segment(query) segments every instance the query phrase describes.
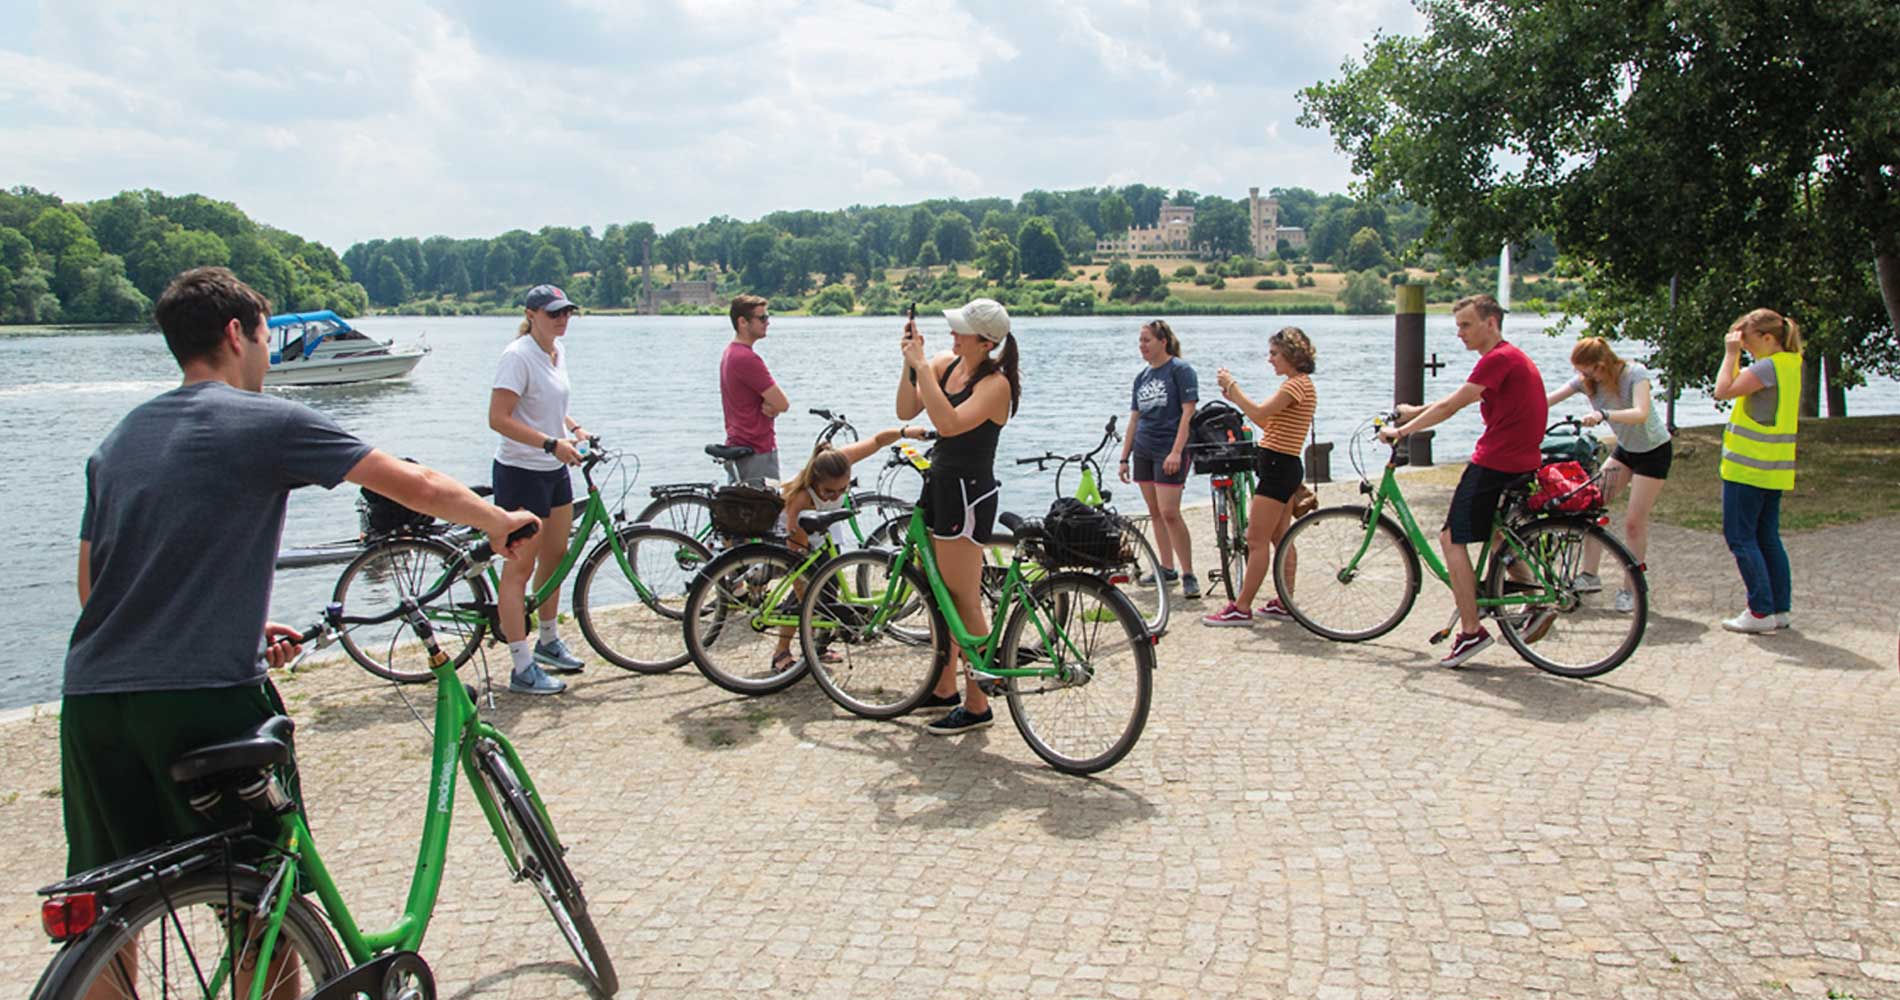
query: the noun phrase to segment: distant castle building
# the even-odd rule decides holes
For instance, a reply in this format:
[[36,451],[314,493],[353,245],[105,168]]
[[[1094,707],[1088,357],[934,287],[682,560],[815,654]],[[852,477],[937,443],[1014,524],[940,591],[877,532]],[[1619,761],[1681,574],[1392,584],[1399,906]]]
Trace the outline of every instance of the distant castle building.
[[722,300],[716,295],[716,283],[711,280],[683,280],[674,282],[667,287],[653,290],[654,303],[656,308],[675,304],[697,306],[710,306],[722,304]]
[[[1160,208],[1156,226],[1130,227],[1124,235],[1103,237],[1096,243],[1096,253],[1105,256],[1189,259],[1208,256],[1206,244],[1194,244],[1191,237],[1195,216],[1195,207],[1164,202]],[[1292,249],[1306,246],[1306,236],[1302,228],[1279,226],[1279,205],[1276,198],[1260,198],[1259,187],[1251,187],[1248,199],[1251,245],[1254,256],[1264,258],[1276,251],[1280,241],[1285,240]]]

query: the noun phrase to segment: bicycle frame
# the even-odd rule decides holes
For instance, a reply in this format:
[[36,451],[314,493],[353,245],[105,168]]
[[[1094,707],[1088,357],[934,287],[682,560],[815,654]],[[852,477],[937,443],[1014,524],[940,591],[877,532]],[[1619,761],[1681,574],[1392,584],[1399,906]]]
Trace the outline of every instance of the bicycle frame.
[[[281,864],[271,880],[275,894],[256,962],[258,967],[268,967],[283,919],[302,873],[307,875],[351,962],[360,966],[382,952],[419,950],[441,889],[453,809],[457,766],[465,772],[476,798],[512,868],[519,863],[497,805],[477,770],[476,747],[481,740],[493,740],[527,793],[542,821],[554,830],[545,806],[510,740],[481,718],[467,688],[458,681],[449,657],[437,648],[431,655],[437,691],[429,797],[416,865],[401,916],[386,930],[364,932],[345,903],[300,813],[295,810],[280,818],[278,848]],[[261,1000],[266,979],[259,977],[251,985],[250,1000]],[[220,984],[228,970],[228,954],[218,974]]]
[[[1387,463],[1380,484],[1375,488],[1363,481],[1361,490],[1371,494],[1364,539],[1345,569],[1350,572],[1370,547],[1379,517],[1389,505],[1408,542],[1431,574],[1446,586],[1450,587],[1450,575],[1435,548],[1419,526],[1397,483],[1395,464]],[[1477,596],[1477,605],[1482,608],[1549,603],[1553,598],[1557,583],[1545,561],[1529,553],[1500,511],[1494,516],[1492,533],[1484,542],[1474,567],[1480,572],[1489,565],[1494,545],[1501,541],[1535,577],[1539,591],[1491,597]]]

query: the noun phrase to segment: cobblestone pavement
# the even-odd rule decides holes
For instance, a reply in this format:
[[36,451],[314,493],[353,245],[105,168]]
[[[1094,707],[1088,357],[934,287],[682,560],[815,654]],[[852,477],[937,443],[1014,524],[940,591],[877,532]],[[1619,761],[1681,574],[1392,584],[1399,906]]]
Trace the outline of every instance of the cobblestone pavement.
[[[924,735],[920,719],[882,725],[845,716],[808,683],[762,701],[734,698],[686,670],[650,678],[595,665],[561,699],[502,698],[494,720],[516,738],[548,798],[629,997],[807,996],[1418,997],[1900,997],[1900,757],[1893,583],[1900,560],[1900,520],[1793,536],[1797,631],[1748,639],[1715,626],[1742,605],[1736,573],[1718,537],[1661,527],[1653,540],[1654,616],[1636,659],[1596,682],[1563,681],[1523,665],[1502,644],[1462,671],[1440,670],[1423,638],[1446,619],[1449,595],[1430,583],[1411,619],[1382,641],[1331,645],[1286,622],[1241,630],[1201,629],[1191,605],[1162,646],[1154,709],[1138,748],[1098,780],[1067,778],[1041,765],[1007,724],[955,741]],[[413,862],[427,775],[426,737],[391,690],[345,664],[286,679],[318,839],[366,923],[394,913]],[[483,824],[465,809],[452,840],[449,877],[425,951],[449,997],[581,996],[572,961],[530,890],[509,883]],[[45,717],[1,726],[0,856],[0,994],[22,995],[49,957],[31,890],[62,870],[55,721]],[[1412,490],[1424,518],[1442,511],[1444,474],[1425,473]],[[1212,540],[1202,510],[1191,519],[1203,551]]]

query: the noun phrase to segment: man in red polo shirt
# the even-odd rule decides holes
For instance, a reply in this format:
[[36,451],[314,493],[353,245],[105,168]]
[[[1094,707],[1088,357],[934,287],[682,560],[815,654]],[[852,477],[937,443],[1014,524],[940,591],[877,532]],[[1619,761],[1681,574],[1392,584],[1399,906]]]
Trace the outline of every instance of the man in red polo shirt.
[[1460,620],[1459,632],[1440,665],[1460,666],[1494,642],[1478,616],[1476,574],[1465,546],[1488,538],[1502,493],[1509,484],[1535,472],[1541,461],[1540,447],[1549,414],[1542,374],[1525,353],[1502,338],[1501,326],[1504,310],[1490,294],[1460,298],[1452,307],[1458,335],[1466,347],[1482,355],[1465,383],[1450,395],[1427,406],[1400,404],[1397,409],[1402,425],[1383,429],[1380,436],[1389,442],[1440,423],[1478,399],[1485,428],[1455,491],[1440,540]]

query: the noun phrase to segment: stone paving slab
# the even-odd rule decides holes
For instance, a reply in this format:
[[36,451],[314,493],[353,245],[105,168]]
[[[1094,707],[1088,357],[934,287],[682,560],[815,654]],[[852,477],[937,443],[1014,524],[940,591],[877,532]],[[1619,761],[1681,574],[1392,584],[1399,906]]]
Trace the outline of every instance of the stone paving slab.
[[[1044,768],[1007,724],[954,741],[924,735],[920,720],[875,724],[839,712],[809,683],[759,701],[720,692],[690,669],[654,678],[593,666],[561,699],[502,698],[493,720],[516,739],[545,792],[629,997],[931,997],[942,996],[1436,998],[1900,997],[1900,725],[1893,584],[1900,561],[1900,519],[1790,537],[1797,587],[1797,631],[1749,639],[1715,626],[1741,605],[1739,581],[1718,536],[1660,527],[1652,543],[1653,614],[1646,642],[1631,663],[1593,683],[1538,673],[1501,645],[1464,670],[1440,670],[1423,638],[1449,615],[1449,595],[1430,582],[1411,618],[1391,635],[1364,645],[1327,644],[1289,622],[1213,631],[1184,613],[1160,648],[1154,709],[1140,744],[1120,766],[1090,781]],[[406,892],[427,778],[427,737],[389,687],[341,662],[286,679],[317,837],[361,919],[381,924]],[[451,840],[448,881],[425,949],[447,997],[581,997],[573,962],[532,893],[510,882],[484,824],[465,808]],[[0,993],[23,995],[49,957],[31,890],[63,869],[55,720],[43,716],[0,726],[0,842]],[[1422,478],[1413,498],[1424,519],[1443,509],[1445,491]],[[1205,511],[1194,514],[1197,548],[1211,551]]]

